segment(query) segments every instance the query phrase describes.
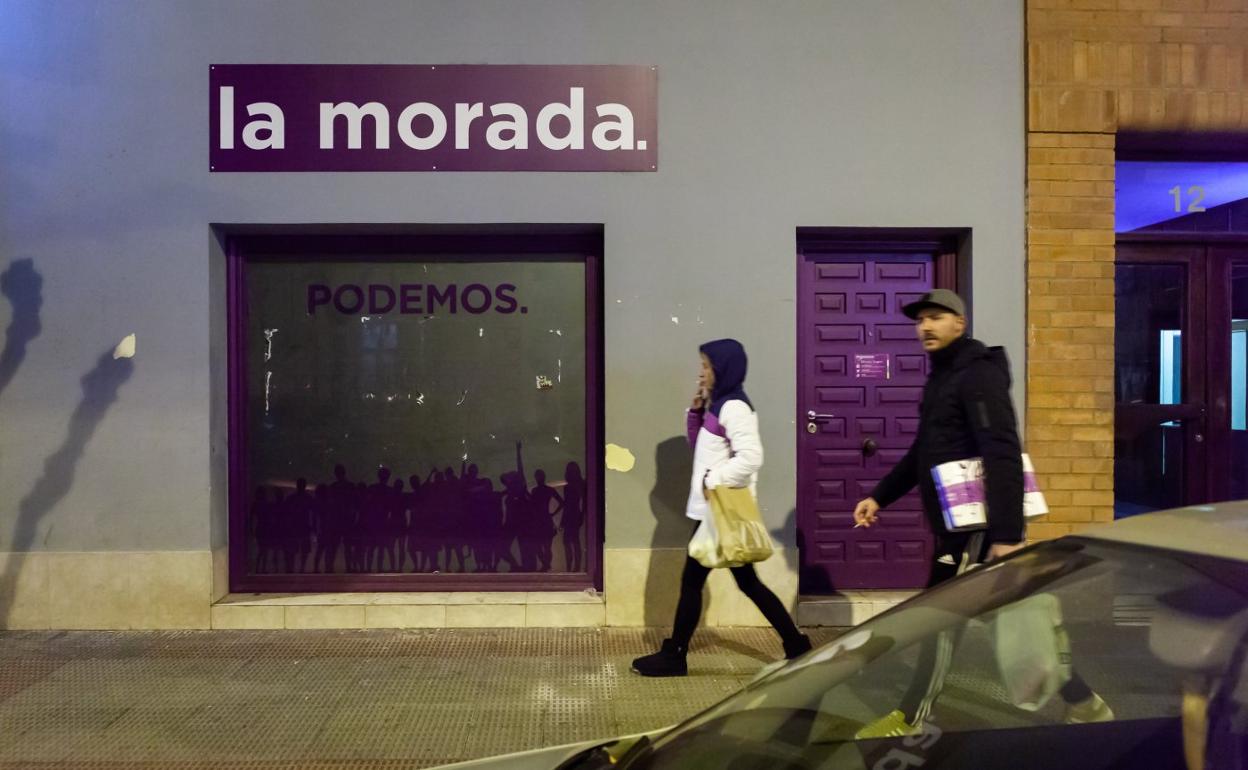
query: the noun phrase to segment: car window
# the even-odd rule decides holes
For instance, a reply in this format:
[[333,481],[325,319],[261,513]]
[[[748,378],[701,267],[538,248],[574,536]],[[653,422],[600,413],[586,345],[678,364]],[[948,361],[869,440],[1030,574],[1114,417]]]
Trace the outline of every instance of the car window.
[[[1243,567],[1096,542],[1067,540],[1041,546],[951,582],[856,629],[668,733],[627,762],[629,768],[934,768],[1060,767],[1064,770],[1184,766],[1181,715],[1185,682],[1193,676],[1181,659],[1158,649],[1159,601],[1215,591],[1243,604],[1242,584],[1226,586],[1228,577],[1243,581]],[[902,721],[890,735],[888,717],[896,709],[911,712]]]

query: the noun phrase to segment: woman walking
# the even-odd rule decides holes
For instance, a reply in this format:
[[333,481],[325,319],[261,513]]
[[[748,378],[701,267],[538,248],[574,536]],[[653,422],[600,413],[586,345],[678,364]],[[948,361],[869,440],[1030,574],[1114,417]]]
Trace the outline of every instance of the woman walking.
[[[743,346],[732,338],[702,344],[699,384],[687,414],[687,435],[694,452],[692,477],[686,516],[698,523],[711,514],[706,494],[717,486],[749,487],[753,493],[763,458],[757,415],[743,388],[748,362]],[[687,674],[686,652],[702,611],[702,591],[710,570],[687,555],[684,568],[672,635],[662,643],[660,651],[633,660],[632,671],[645,676],[683,676]],[[751,599],[781,637],[786,658],[793,659],[811,649],[810,639],[801,633],[776,595],[760,581],[752,563],[730,569],[739,588]]]

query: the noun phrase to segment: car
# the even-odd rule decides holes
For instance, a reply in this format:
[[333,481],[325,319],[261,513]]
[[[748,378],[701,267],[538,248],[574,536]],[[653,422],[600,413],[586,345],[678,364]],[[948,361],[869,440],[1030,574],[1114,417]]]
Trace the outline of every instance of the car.
[[[601,770],[752,770],[756,768],[886,770],[953,768],[999,768],[1248,770],[1248,500],[1143,514],[1028,547],[925,592],[795,660],[767,669],[739,692],[676,726],[640,735],[538,750],[454,765],[460,770]],[[927,718],[884,737],[871,729],[897,707],[905,691],[916,683],[931,688],[932,675],[920,672],[919,652],[943,639],[949,655],[947,671]],[[1076,672],[1106,708],[1091,717],[1066,697]]]

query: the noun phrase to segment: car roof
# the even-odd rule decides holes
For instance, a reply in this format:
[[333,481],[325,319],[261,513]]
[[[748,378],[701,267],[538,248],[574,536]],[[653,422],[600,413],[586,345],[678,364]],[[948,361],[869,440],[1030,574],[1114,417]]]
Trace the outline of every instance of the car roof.
[[1248,500],[1186,507],[1137,515],[1078,532],[1077,536],[1217,557],[1248,563]]

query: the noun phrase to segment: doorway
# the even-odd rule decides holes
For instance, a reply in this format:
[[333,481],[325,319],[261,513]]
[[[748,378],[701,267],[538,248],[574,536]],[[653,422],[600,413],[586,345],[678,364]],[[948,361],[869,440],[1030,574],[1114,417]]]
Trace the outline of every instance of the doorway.
[[1116,173],[1115,356],[1115,518],[1120,518],[1147,511],[1248,497],[1248,483],[1242,470],[1248,461],[1248,234],[1248,139],[1236,135],[1120,135]]
[[935,287],[958,289],[958,250],[969,248],[968,235],[957,231],[815,228],[798,230],[798,370],[797,374],[798,532],[801,594],[817,594],[864,588],[893,589],[919,587],[927,580],[932,541],[916,492],[891,505],[878,526],[869,529],[853,528],[852,509],[906,452],[918,431],[918,408],[928,371],[928,360],[901,308]]
[[1157,242],[1119,240],[1115,272],[1116,292],[1115,389],[1115,518],[1180,506],[1248,497],[1243,469],[1248,460],[1248,428],[1245,424],[1245,401],[1248,390],[1245,369],[1248,334],[1248,240],[1243,243]]

